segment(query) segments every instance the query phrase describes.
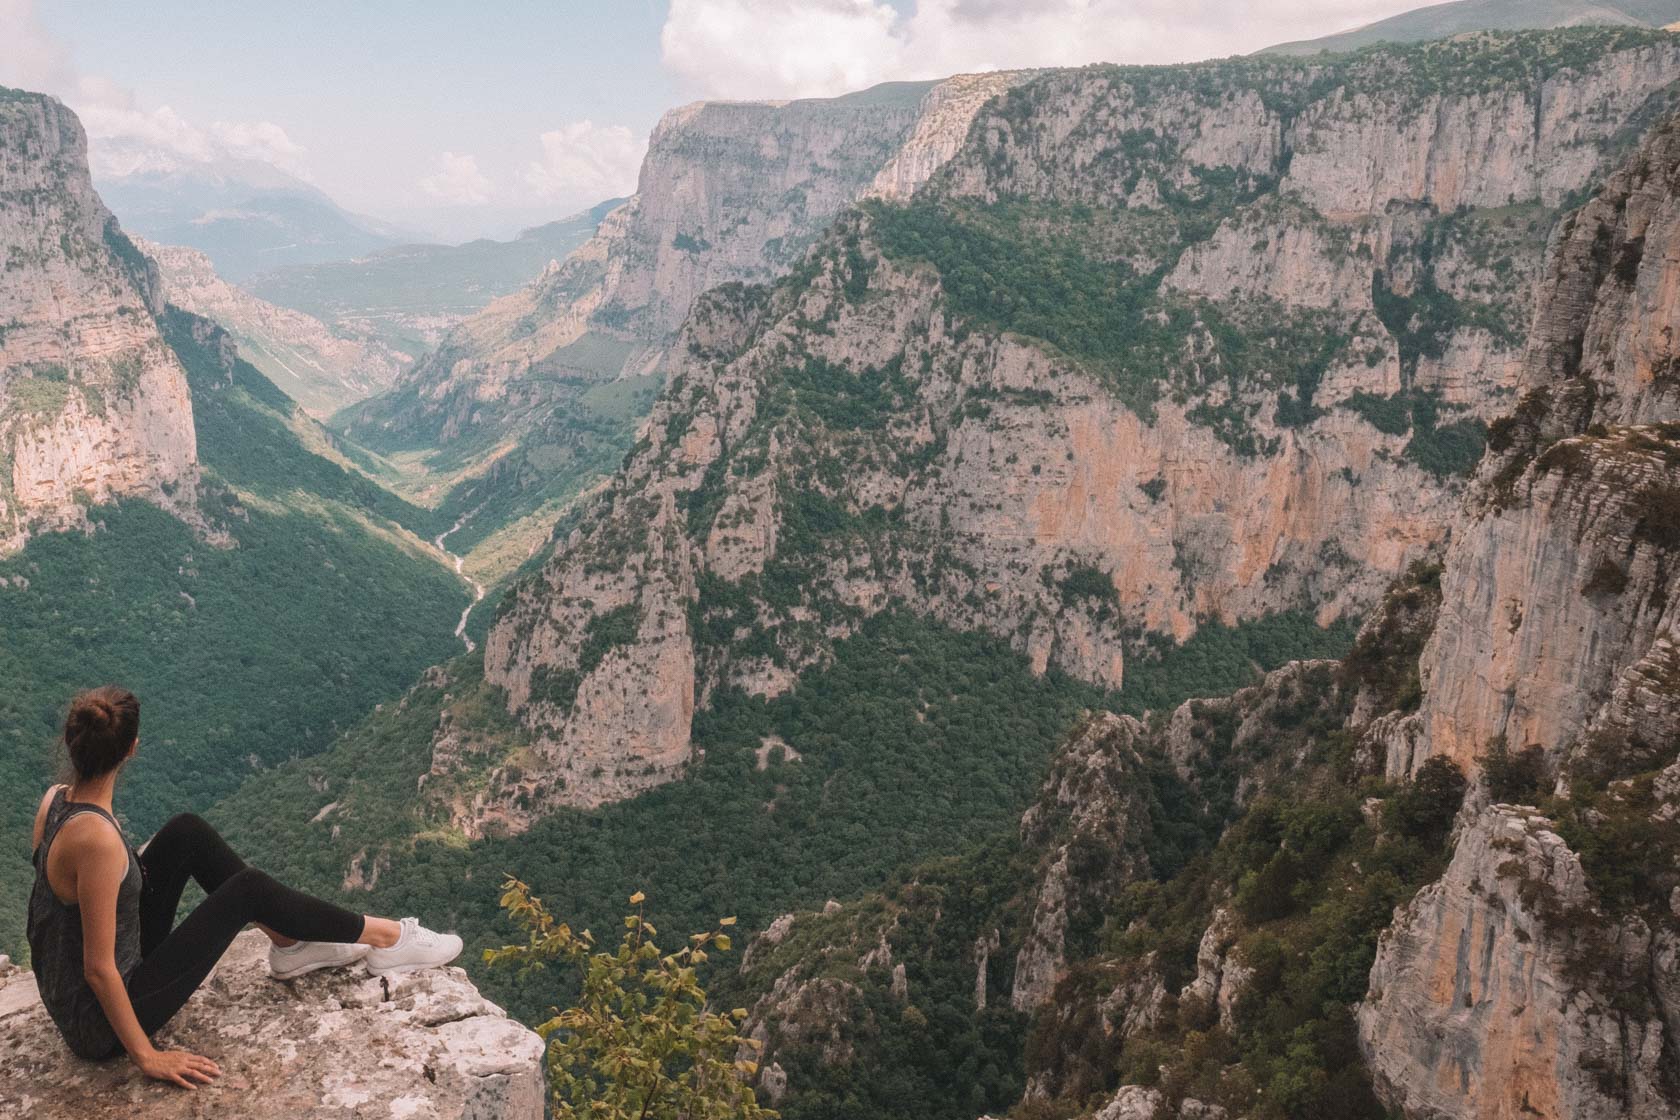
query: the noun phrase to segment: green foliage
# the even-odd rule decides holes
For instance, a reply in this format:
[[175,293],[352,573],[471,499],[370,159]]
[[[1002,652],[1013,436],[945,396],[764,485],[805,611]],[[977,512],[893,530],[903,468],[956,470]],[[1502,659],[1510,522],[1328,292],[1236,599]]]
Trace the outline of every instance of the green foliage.
[[[285,502],[297,492],[341,504],[391,521],[425,537],[438,529],[436,515],[400,499],[367,477],[305,448],[294,425],[313,426],[313,422],[302,416],[296,404],[251,365],[239,359],[224,368],[219,352],[202,343],[193,331],[205,321],[170,306],[163,319],[164,337],[182,361],[193,396],[194,422],[201,462],[215,477],[243,494]],[[316,429],[324,440],[330,438],[324,430]]]
[[1094,600],[1099,617],[1105,617],[1120,607],[1120,597],[1111,577],[1097,568],[1089,565],[1076,565],[1069,568],[1057,584],[1064,605],[1078,609],[1087,606]]
[[1226,695],[1253,682],[1261,675],[1294,660],[1338,658],[1351,647],[1356,627],[1351,620],[1343,619],[1324,629],[1318,626],[1309,612],[1286,612],[1229,626],[1216,621],[1205,622],[1189,640],[1179,646],[1156,638],[1135,646],[1125,666],[1125,683],[1117,699],[1120,710],[1136,713],[1167,710],[1190,698]]
[[1351,687],[1368,692],[1383,711],[1411,712],[1421,704],[1422,690],[1418,664],[1424,645],[1433,631],[1435,617],[1441,598],[1441,563],[1421,558],[1410,566],[1406,574],[1389,591],[1379,609],[1377,620],[1361,632],[1342,663],[1341,672]]
[[[1028,1019],[997,994],[1008,990],[1011,957],[1001,949],[987,960],[988,1008],[975,1008],[976,963],[971,949],[992,934],[1031,871],[1012,829],[960,856],[931,860],[878,886],[880,893],[846,905],[837,915],[802,913],[779,946],[758,945],[744,971],[718,976],[710,990],[719,1006],[753,1003],[789,970],[857,987],[835,1024],[853,1052],[851,1063],[835,1064],[824,1059],[822,1030],[804,1038],[789,1037],[804,1023],[771,1023],[770,1047],[760,1060],[776,1062],[787,1074],[790,1093],[779,1105],[786,1120],[971,1120],[980,1115],[1002,1115],[1022,1096],[1025,1085],[1024,1045]],[[879,944],[884,937],[893,961],[861,965],[852,946]],[[904,967],[903,998],[893,993],[893,970]]]
[[1533,744],[1520,751],[1512,752],[1502,737],[1477,762],[1491,800],[1496,803],[1537,805],[1547,787],[1548,770],[1543,749]]
[[[1140,274],[1125,260],[1100,260],[1070,232],[1039,233],[1026,212],[1004,206],[973,216],[958,215],[948,203],[918,201],[904,207],[871,205],[874,234],[886,256],[930,262],[939,272],[946,297],[955,313],[996,328],[1045,340],[1110,380],[1121,400],[1147,416],[1158,393],[1156,382],[1166,354],[1177,349],[1189,323],[1188,313],[1179,310],[1165,325],[1144,316],[1159,286],[1163,270]],[[1077,228],[1077,213],[1056,224],[1063,229]]]
[[738,1033],[747,1011],[710,1012],[699,974],[713,950],[729,951],[734,917],[721,919],[713,932],[692,934],[686,947],[666,955],[654,941],[657,931],[643,913],[644,897],[639,891],[628,900],[637,909],[624,919],[624,933],[616,951],[596,951],[594,935],[557,920],[522,881],[508,877],[500,904],[526,936],[525,943],[484,951],[489,965],[520,965],[527,974],[551,961],[561,960],[578,974],[579,1002],[535,1027],[545,1039],[553,1115],[561,1120],[777,1120],[777,1114],[760,1106],[744,1079],[757,1072],[756,1062],[734,1058],[739,1049],[757,1050],[761,1044]]
[[[462,884],[494,882],[511,869],[577,924],[601,928],[617,918],[623,882],[640,882],[659,895],[668,922],[700,929],[715,916],[716,898],[733,899],[745,929],[759,929],[778,914],[877,888],[900,867],[966,849],[1014,826],[1036,791],[1051,753],[1082,709],[1102,700],[1093,690],[1053,673],[1034,678],[1023,657],[986,635],[954,633],[911,617],[878,617],[836,648],[832,664],[803,676],[793,690],[768,702],[725,690],[695,714],[693,737],[701,756],[683,780],[591,812],[559,810],[517,837],[465,844],[415,791],[431,764],[431,733],[448,697],[474,693],[469,682],[419,688],[401,705],[369,717],[331,752],[265,773],[215,809],[212,818],[241,852],[282,880],[380,911],[438,915],[479,950],[505,942],[505,924],[494,904]],[[385,848],[394,856],[371,892],[343,893],[341,883],[351,856]],[[541,1010],[535,994],[496,975],[477,974],[488,993],[527,1018]],[[495,740],[507,741],[506,710],[490,695],[481,702]],[[757,765],[767,739],[788,744],[800,758]],[[344,806],[299,842],[296,831],[332,799]],[[458,730],[482,725],[458,714],[450,722]]]
[[869,367],[857,373],[817,357],[807,357],[803,363],[788,367],[783,374],[784,383],[793,390],[795,406],[832,429],[858,431],[881,431],[902,410],[904,401],[912,394],[914,386],[902,372],[902,354],[882,367]]
[[1168,882],[1134,884],[1109,919],[1109,951],[1122,961],[1158,960],[1169,991],[1194,975],[1197,946],[1211,912],[1229,892],[1240,926],[1234,954],[1253,973],[1244,986],[1229,1029],[1213,1020],[1208,1010],[1181,1002],[1176,1021],[1128,1043],[1116,1064],[1123,1080],[1159,1086],[1171,1101],[1190,1095],[1263,1120],[1310,1117],[1382,1120],[1387,1114],[1372,1095],[1357,1043],[1352,1007],[1364,997],[1379,933],[1388,925],[1395,908],[1445,869],[1447,829],[1464,789],[1463,778],[1451,766],[1431,769],[1413,785],[1389,791],[1380,832],[1361,815],[1356,797],[1344,788],[1310,784],[1258,802],[1224,832],[1216,847]]
[[1351,395],[1343,404],[1385,434],[1399,435],[1411,432],[1412,437],[1403,453],[1403,457],[1439,478],[1464,477],[1472,473],[1480,461],[1487,444],[1488,427],[1478,419],[1466,416],[1443,425],[1440,418],[1442,403],[1438,392],[1404,391],[1385,397],[1360,391]]
[[[1247,456],[1262,451],[1248,424],[1256,406],[1241,398],[1256,387],[1275,391],[1277,423],[1299,428],[1321,415],[1312,401],[1323,376],[1351,342],[1342,313],[1291,309],[1264,300],[1237,307],[1162,293],[1161,282],[1182,244],[1201,239],[1263,187],[1243,181],[1231,170],[1198,168],[1199,191],[1181,195],[1168,191],[1169,214],[1162,229],[1124,227],[1092,234],[1103,227],[1090,209],[1010,201],[985,207],[928,197],[904,207],[870,206],[874,235],[888,257],[929,262],[939,271],[946,298],[956,315],[991,328],[1041,339],[1082,364],[1140,416],[1151,417],[1156,401],[1169,390],[1181,400],[1219,383],[1229,388],[1220,405],[1201,401],[1190,415]],[[1131,260],[1166,258],[1143,273]]]
[[846,237],[844,262],[845,270],[844,292],[848,300],[855,302],[860,300],[867,294],[869,280],[874,270],[874,263],[862,253],[860,239],[855,233]]
[[1385,434],[1394,435],[1404,435],[1411,429],[1414,398],[1411,394],[1400,392],[1384,397],[1360,389],[1348,397],[1343,406],[1359,414],[1365,421]]
[[1443,847],[1468,785],[1458,766],[1445,756],[1433,756],[1420,767],[1414,781],[1383,803],[1384,824],[1400,835],[1416,840],[1430,849]]

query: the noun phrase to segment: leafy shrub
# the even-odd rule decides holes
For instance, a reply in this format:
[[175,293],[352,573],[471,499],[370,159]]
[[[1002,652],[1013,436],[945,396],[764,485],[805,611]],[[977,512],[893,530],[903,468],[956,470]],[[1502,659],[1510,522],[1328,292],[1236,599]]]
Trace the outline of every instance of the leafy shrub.
[[1468,784],[1460,768],[1445,756],[1433,756],[1421,766],[1413,781],[1383,803],[1384,824],[1400,835],[1417,841],[1429,848],[1442,848],[1461,804]]
[[624,919],[625,932],[616,951],[596,951],[594,936],[557,920],[522,881],[509,877],[500,904],[526,935],[525,943],[484,951],[489,965],[523,965],[526,972],[558,959],[576,971],[581,993],[578,1004],[536,1026],[545,1041],[552,1113],[560,1120],[776,1120],[777,1114],[761,1107],[744,1079],[757,1071],[756,1062],[734,1058],[738,1050],[757,1050],[761,1044],[738,1033],[747,1011],[711,1012],[698,977],[712,950],[729,951],[734,918],[723,918],[712,932],[693,934],[684,948],[666,955],[653,940],[658,930],[644,917],[640,891],[629,898],[636,910]]
[[1544,751],[1537,745],[1531,745],[1518,752],[1511,752],[1502,736],[1486,754],[1477,761],[1490,797],[1494,802],[1537,805],[1547,785],[1548,773]]

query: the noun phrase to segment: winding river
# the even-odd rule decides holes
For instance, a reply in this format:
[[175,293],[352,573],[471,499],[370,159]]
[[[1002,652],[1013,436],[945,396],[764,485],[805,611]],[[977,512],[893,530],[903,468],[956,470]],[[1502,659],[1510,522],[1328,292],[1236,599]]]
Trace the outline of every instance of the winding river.
[[471,577],[465,575],[463,557],[450,551],[445,544],[445,539],[463,526],[476,510],[462,515],[451,528],[436,537],[433,543],[447,557],[452,560],[456,573],[473,588],[473,600],[463,611],[454,632],[456,637],[461,638],[467,653],[475,652],[476,644],[465,632],[468,620],[473,609],[485,597],[485,589],[481,583]]

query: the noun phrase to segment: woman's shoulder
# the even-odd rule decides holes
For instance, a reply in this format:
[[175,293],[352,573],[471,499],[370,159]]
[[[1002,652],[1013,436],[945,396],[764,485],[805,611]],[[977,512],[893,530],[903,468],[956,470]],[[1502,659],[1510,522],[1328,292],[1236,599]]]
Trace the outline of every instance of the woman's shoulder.
[[[117,825],[105,812],[95,806],[78,810],[74,809],[62,817],[55,836],[55,846],[61,843],[67,848],[80,851],[126,853],[127,842]],[[59,786],[45,798],[41,827],[44,828],[46,808],[50,808]]]

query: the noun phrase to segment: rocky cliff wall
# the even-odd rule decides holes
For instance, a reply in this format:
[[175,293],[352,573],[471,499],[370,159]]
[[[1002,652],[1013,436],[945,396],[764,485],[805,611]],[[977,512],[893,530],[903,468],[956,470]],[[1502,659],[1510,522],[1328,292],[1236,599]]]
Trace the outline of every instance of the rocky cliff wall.
[[1629,1115],[1655,1120],[1680,1115],[1676,1067],[1680,988],[1674,981],[1680,938],[1635,921],[1619,927],[1605,921],[1578,857],[1537,811],[1496,804],[1469,815],[1445,877],[1427,887],[1402,909],[1383,936],[1359,1018],[1362,1046],[1382,1096],[1409,1117],[1476,1117],[1482,1120],[1589,1118]]
[[[1497,740],[1515,750],[1537,744],[1558,765],[1587,728],[1614,717],[1603,706],[1664,664],[1675,636],[1672,496],[1680,492],[1680,448],[1672,422],[1680,419],[1680,357],[1674,334],[1680,319],[1680,131],[1668,126],[1564,228],[1546,276],[1520,381],[1524,396],[1512,416],[1495,427],[1494,447],[1448,557],[1441,624],[1421,663],[1430,694],[1419,720],[1427,749],[1469,766]],[[1660,694],[1633,734],[1659,740],[1667,733],[1666,694]]]
[[0,89],[0,406],[0,552],[18,548],[36,531],[83,526],[85,506],[124,497],[141,497],[182,513],[193,509],[197,480],[194,426],[185,372],[160,337],[154,317],[162,308],[157,272],[126,238],[94,192],[87,171],[85,134],[72,112],[45,96]]
[[[691,711],[722,683],[774,695],[859,618],[893,604],[1004,635],[1046,667],[1116,688],[1140,633],[1185,640],[1210,618],[1230,624],[1308,607],[1324,622],[1368,607],[1411,561],[1443,543],[1486,421],[1509,408],[1531,292],[1554,215],[1547,200],[1591,180],[1585,155],[1537,178],[1530,160],[1505,164],[1492,194],[1465,194],[1451,175],[1405,186],[1377,178],[1360,210],[1327,212],[1352,196],[1296,162],[1300,145],[1341,117],[1392,133],[1416,113],[1491,127],[1513,103],[1573,106],[1538,144],[1609,155],[1672,83],[1680,47],[1664,36],[1502,38],[1331,62],[1047,72],[984,104],[963,146],[908,208],[875,208],[843,219],[791,278],[769,291],[724,287],[696,304],[670,362],[667,388],[619,477],[508,606],[487,642],[487,673],[539,743],[514,785],[475,789],[479,804],[591,804],[625,795],[681,772]],[[1454,127],[1407,140],[1441,163],[1468,143]],[[1381,146],[1340,152],[1336,168],[1386,161]],[[1421,88],[1406,67],[1443,69],[1451,77]]]
[[963,75],[943,82],[892,83],[840,98],[774,102],[700,102],[668,112],[652,133],[635,195],[606,219],[594,238],[524,291],[504,298],[458,327],[404,379],[411,391],[371,404],[352,421],[354,431],[398,433],[420,421],[412,413],[448,412],[456,421],[443,431],[446,443],[477,422],[471,402],[507,402],[521,393],[509,384],[537,371],[598,380],[645,371],[659,363],[658,347],[682,322],[698,293],[722,283],[767,281],[789,269],[837,214],[867,192],[904,198],[959,146],[972,116],[986,99],[1019,79],[1013,74]]
[[[1381,944],[1359,1020],[1361,1043],[1383,1099],[1413,1117],[1680,1115],[1680,992],[1673,980],[1680,939],[1680,772],[1676,761],[1675,535],[1670,495],[1680,491],[1680,428],[1675,427],[1676,390],[1667,377],[1680,298],[1680,119],[1665,124],[1560,232],[1543,285],[1520,381],[1524,394],[1511,416],[1500,421],[1444,561],[1439,622],[1421,658],[1422,707],[1376,735],[1406,748],[1387,752],[1389,774],[1403,777],[1441,759],[1480,776],[1484,792],[1459,821],[1456,853],[1447,874],[1400,911]],[[1487,801],[1544,803],[1547,814]]]

